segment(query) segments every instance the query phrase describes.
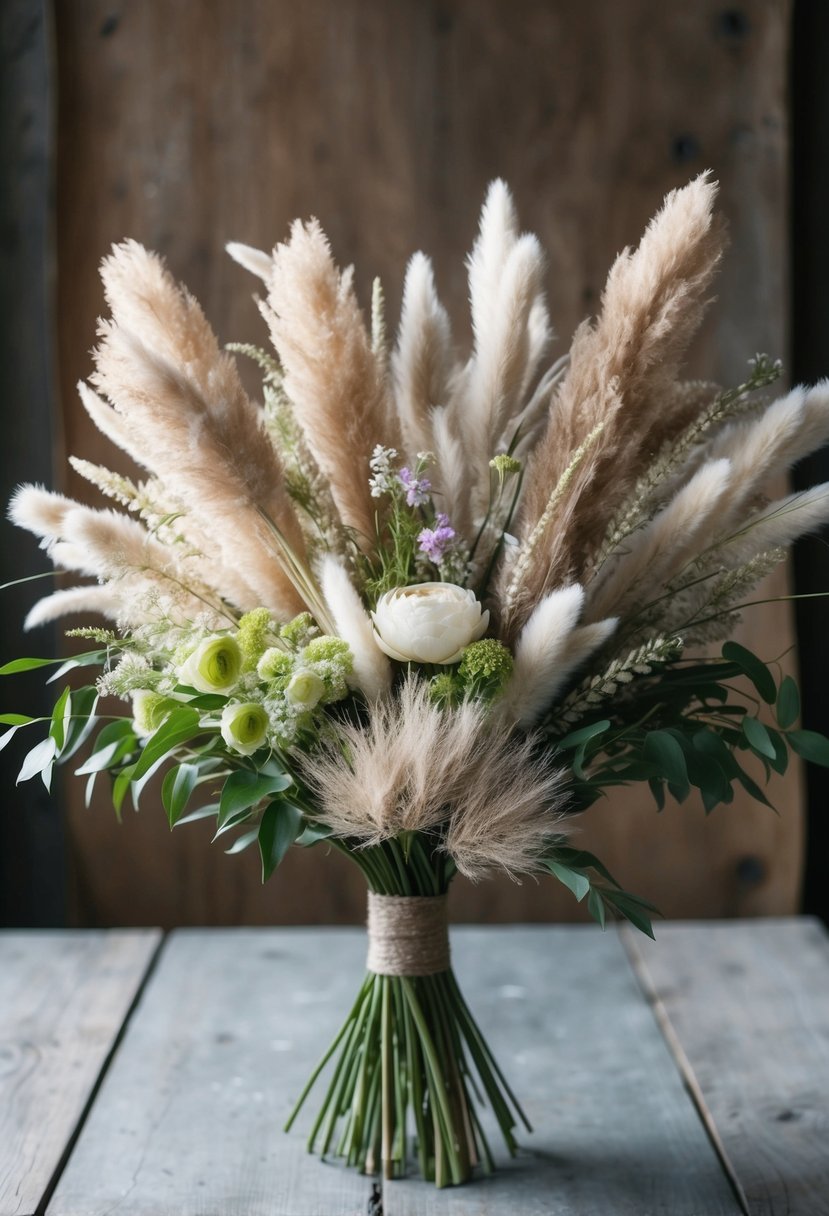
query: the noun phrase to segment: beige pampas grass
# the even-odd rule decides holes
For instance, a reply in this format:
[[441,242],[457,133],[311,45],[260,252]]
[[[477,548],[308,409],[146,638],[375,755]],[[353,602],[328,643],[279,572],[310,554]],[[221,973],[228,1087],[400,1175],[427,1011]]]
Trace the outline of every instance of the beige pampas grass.
[[353,287],[351,271],[340,273],[334,264],[326,238],[316,220],[304,225],[298,221],[292,226],[290,240],[275,249],[265,315],[284,371],[284,387],[313,456],[327,479],[344,525],[355,530],[360,547],[368,550],[374,542],[376,501],[370,497],[369,461],[375,445],[400,448],[399,432],[389,406],[388,387],[376,360]]
[[448,315],[438,299],[430,260],[421,253],[416,253],[410,260],[405,277],[397,344],[392,357],[395,402],[406,454],[411,462],[418,452],[432,450],[431,413],[434,408],[447,405],[451,364],[451,333]]
[[27,631],[70,614],[99,614],[115,622],[122,618],[122,601],[112,586],[79,586],[60,590],[40,599],[32,608],[25,618],[24,627]]
[[590,553],[601,540],[609,518],[652,456],[649,432],[658,424],[664,440],[666,428],[660,420],[662,402],[674,383],[680,359],[701,318],[706,292],[721,253],[722,239],[711,214],[716,188],[705,174],[682,189],[671,192],[646,231],[637,250],[620,253],[608,277],[598,322],[580,326],[571,345],[569,370],[557,392],[546,433],[537,446],[527,471],[520,539],[529,537],[547,510],[550,496],[579,446],[603,422],[601,438],[589,461],[583,463],[567,494],[547,523],[524,573],[517,600],[519,623],[549,587],[579,576]]
[[628,552],[607,564],[602,575],[588,586],[587,619],[596,621],[611,614],[625,616],[654,596],[702,546],[701,539],[709,537],[717,522],[717,515],[731,488],[731,463],[722,459],[706,463],[649,524],[632,538]]
[[367,726],[342,725],[338,740],[324,745],[320,755],[297,758],[321,808],[320,818],[339,835],[368,846],[405,831],[426,831],[448,821],[444,847],[463,874],[476,879],[499,867],[514,875],[537,869],[539,853],[550,837],[561,832],[558,813],[566,806],[562,774],[552,768],[549,757],[540,758],[531,736],[517,742],[506,725],[492,725],[483,706],[468,701],[456,710],[443,710],[431,703],[427,689],[417,680],[407,679],[397,697],[375,704]]
[[341,561],[333,555],[326,555],[321,562],[320,575],[323,595],[338,635],[349,644],[354,660],[354,682],[369,701],[375,701],[390,691],[392,674],[390,661],[376,644],[371,620],[358,593]]
[[[221,351],[197,303],[172,280],[159,259],[134,242],[125,242],[103,263],[102,273],[113,320],[100,323],[101,341],[96,351],[95,386],[111,401],[118,419],[114,431],[126,434],[130,451],[185,503],[212,536],[227,565],[238,564],[260,603],[283,615],[292,615],[308,604],[308,588],[299,593],[292,555],[302,560],[305,545],[277,457],[262,428],[261,417],[245,395],[233,359]],[[100,416],[99,403],[86,400],[86,406]]]

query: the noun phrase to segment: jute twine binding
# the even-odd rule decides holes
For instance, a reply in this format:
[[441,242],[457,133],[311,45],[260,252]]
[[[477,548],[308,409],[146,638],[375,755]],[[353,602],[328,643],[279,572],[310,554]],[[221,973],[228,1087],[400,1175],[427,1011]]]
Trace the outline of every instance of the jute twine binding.
[[367,968],[376,974],[395,976],[425,976],[449,970],[450,958],[446,896],[385,896],[368,892],[368,949]]

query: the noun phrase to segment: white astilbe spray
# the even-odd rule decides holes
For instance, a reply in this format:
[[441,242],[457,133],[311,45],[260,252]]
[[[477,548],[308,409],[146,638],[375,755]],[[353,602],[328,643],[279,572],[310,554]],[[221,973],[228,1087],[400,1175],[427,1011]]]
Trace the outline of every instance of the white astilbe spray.
[[730,461],[718,460],[704,465],[666,507],[643,529],[632,537],[628,552],[605,565],[602,575],[587,587],[587,617],[597,621],[612,612],[623,617],[658,594],[660,590],[702,546],[700,538],[709,535],[716,522],[716,514],[730,487]]
[[336,834],[368,845],[407,831],[427,831],[447,822],[445,848],[463,874],[476,879],[499,867],[514,875],[538,869],[538,856],[550,836],[562,832],[558,813],[566,806],[562,773],[553,769],[548,756],[539,757],[532,736],[517,741],[506,724],[494,725],[481,705],[470,701],[453,710],[440,709],[430,701],[427,688],[419,681],[408,678],[397,697],[375,704],[367,726],[338,725],[336,737],[311,757],[297,757],[320,806],[321,818]]
[[430,415],[433,408],[447,404],[451,358],[451,333],[448,315],[437,297],[431,261],[423,253],[417,253],[410,259],[405,278],[397,343],[392,358],[395,399],[407,459],[413,460],[418,452],[431,450],[433,446]]
[[392,676],[389,658],[377,646],[370,618],[346,570],[338,558],[327,554],[321,562],[320,575],[323,594],[338,635],[348,643],[354,659],[353,680],[369,701],[374,701],[389,692]]

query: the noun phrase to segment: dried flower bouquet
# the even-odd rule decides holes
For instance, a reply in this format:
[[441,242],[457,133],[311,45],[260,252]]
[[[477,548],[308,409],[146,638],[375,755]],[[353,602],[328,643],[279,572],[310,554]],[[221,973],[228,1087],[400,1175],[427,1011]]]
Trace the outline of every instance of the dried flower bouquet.
[[[298,223],[272,254],[233,244],[229,253],[266,284],[261,307],[276,353],[235,347],[262,367],[264,407],[252,403],[194,299],[173,281],[158,258],[131,241],[116,247],[101,268],[110,317],[100,322],[94,374],[79,393],[96,426],[149,473],[141,483],[76,458],[72,466],[122,509],[94,509],[30,484],[16,491],[11,518],[37,535],[58,568],[94,580],[48,594],[28,614],[29,627],[72,612],[103,614],[115,627],[80,629],[96,648],[58,668],[101,668],[96,683],[62,690],[44,738],[24,758],[22,781],[87,748],[78,770],[91,786],[108,770],[116,811],[165,765],[162,797],[171,827],[210,815],[230,853],[258,843],[266,880],[292,844],[336,847],[364,871],[369,891],[369,967],[352,1012],[309,1085],[333,1058],[329,1087],[308,1144],[390,1177],[404,1173],[413,1146],[422,1174],[442,1185],[494,1166],[477,1105],[487,1101],[511,1152],[521,1112],[460,993],[450,966],[445,904],[452,875],[547,873],[566,885],[602,926],[610,912],[650,933],[650,905],[623,890],[602,864],[568,837],[569,817],[615,784],[647,781],[658,805],[698,787],[707,810],[732,799],[735,783],[764,799],[744,760],[782,773],[790,750],[825,764],[829,742],[796,726],[797,686],[733,641],[715,658],[683,658],[683,647],[728,638],[751,589],[779,560],[794,537],[829,520],[829,485],[769,502],[767,480],[829,439],[829,383],[768,398],[780,365],[758,355],[737,388],[680,379],[680,361],[699,322],[724,242],[706,174],[668,196],[635,251],[625,250],[612,266],[598,317],[579,326],[567,355],[549,363],[553,337],[543,292],[544,260],[536,237],[521,234],[506,185],[491,185],[469,262],[472,352],[459,360],[428,257],[416,253],[407,269],[398,338],[389,344],[378,282],[367,328],[348,272],[339,272],[318,223]],[[101,708],[109,695],[132,703],[121,715]],[[7,739],[33,722],[9,713]],[[757,695],[736,692],[735,676],[747,677]],[[46,661],[9,662],[5,673]]]

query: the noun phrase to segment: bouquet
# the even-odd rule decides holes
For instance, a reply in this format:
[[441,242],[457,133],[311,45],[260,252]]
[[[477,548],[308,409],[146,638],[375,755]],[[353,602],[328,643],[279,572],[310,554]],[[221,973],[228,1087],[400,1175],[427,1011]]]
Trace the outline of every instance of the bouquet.
[[[328,1086],[308,1146],[389,1178],[403,1174],[411,1157],[439,1187],[495,1167],[480,1108],[487,1104],[511,1153],[523,1115],[455,981],[449,953],[445,896],[453,876],[546,874],[568,887],[600,924],[617,915],[650,934],[652,907],[622,886],[571,834],[572,817],[616,784],[646,781],[658,807],[699,789],[706,811],[731,800],[737,783],[764,801],[757,775],[785,769],[790,750],[827,764],[829,741],[797,728],[797,686],[729,637],[753,589],[798,535],[829,520],[829,484],[769,501],[768,479],[829,439],[829,382],[769,397],[781,365],[758,355],[737,387],[680,379],[680,361],[700,321],[724,242],[709,176],[669,194],[635,250],[623,250],[611,269],[598,317],[577,329],[568,353],[553,361],[540,243],[521,231],[507,186],[490,186],[468,264],[473,343],[459,359],[428,257],[417,253],[408,264],[397,340],[389,342],[379,281],[366,325],[348,271],[338,270],[319,224],[297,222],[271,255],[233,243],[228,252],[266,285],[259,303],[274,349],[220,348],[198,304],[153,255],[131,240],[115,247],[101,269],[110,316],[100,322],[94,372],[79,394],[97,427],[148,473],[142,482],[74,457],[71,465],[117,507],[96,509],[30,484],[17,489],[10,516],[37,535],[57,567],[88,580],[53,592],[31,608],[28,627],[71,613],[108,617],[112,626],[70,630],[93,646],[57,669],[96,672],[94,681],[66,683],[42,738],[26,755],[19,778],[50,778],[53,765],[80,754],[88,789],[107,771],[117,813],[163,768],[162,800],[171,828],[208,815],[230,854],[257,845],[267,880],[293,845],[339,849],[363,871],[368,889],[369,963],[353,1007],[297,1104],[328,1065]],[[262,371],[262,406],[244,391],[234,356],[253,358]],[[4,714],[7,736],[36,724],[22,715]],[[19,671],[51,660],[18,659],[1,670]],[[690,650],[726,640],[718,654]]]

